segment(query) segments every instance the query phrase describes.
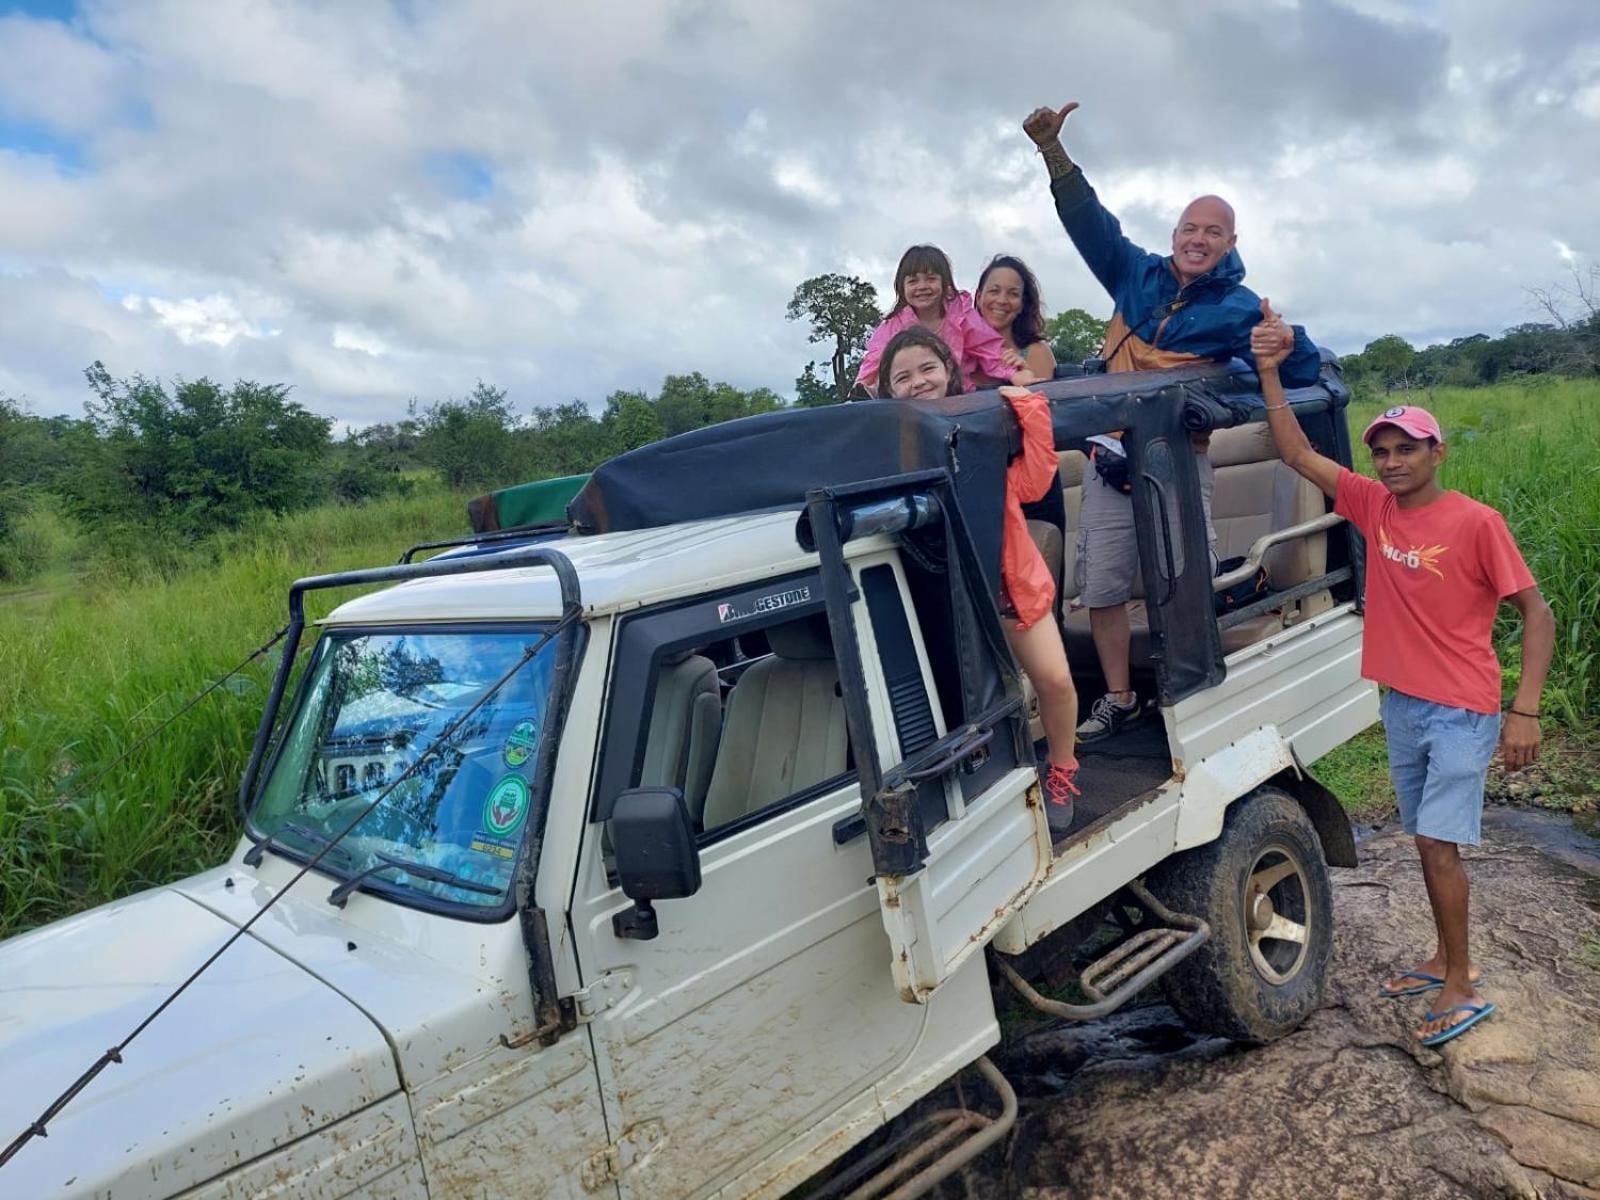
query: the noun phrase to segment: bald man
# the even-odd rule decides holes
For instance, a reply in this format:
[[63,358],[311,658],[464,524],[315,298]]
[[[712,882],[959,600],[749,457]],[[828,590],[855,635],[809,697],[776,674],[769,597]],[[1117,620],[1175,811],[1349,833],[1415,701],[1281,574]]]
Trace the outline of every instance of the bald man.
[[[1261,320],[1260,298],[1242,284],[1245,270],[1237,251],[1233,208],[1222,198],[1208,194],[1189,202],[1172,232],[1171,255],[1156,255],[1130,242],[1064,149],[1060,134],[1068,116],[1078,105],[1075,101],[1059,109],[1039,108],[1024,121],[1024,128],[1044,157],[1059,218],[1082,258],[1115,303],[1102,352],[1109,371],[1168,369],[1207,360],[1254,359],[1250,349],[1251,328]],[[1141,717],[1143,710],[1131,685],[1129,608],[1138,562],[1130,486],[1116,469],[1120,448],[1112,437],[1093,447],[1092,465],[1082,489],[1077,561],[1079,601],[1089,609],[1091,630],[1107,688],[1078,730],[1083,742],[1104,740]],[[1321,355],[1300,326],[1283,326],[1283,346],[1291,348],[1279,371],[1286,387],[1306,386],[1317,381]],[[1208,539],[1215,541],[1210,512],[1213,475],[1203,438],[1196,443]]]

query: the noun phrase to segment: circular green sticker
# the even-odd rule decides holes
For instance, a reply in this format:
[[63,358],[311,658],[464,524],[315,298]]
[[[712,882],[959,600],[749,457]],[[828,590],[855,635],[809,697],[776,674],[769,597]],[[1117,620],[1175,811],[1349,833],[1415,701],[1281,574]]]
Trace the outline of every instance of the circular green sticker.
[[486,802],[483,815],[484,825],[489,832],[497,836],[509,835],[520,826],[526,816],[529,806],[530,794],[528,786],[520,776],[509,775],[502,778],[491,791]]
[[538,728],[533,720],[525,720],[518,723],[508,736],[504,751],[504,760],[507,766],[516,768],[526,763],[537,746]]

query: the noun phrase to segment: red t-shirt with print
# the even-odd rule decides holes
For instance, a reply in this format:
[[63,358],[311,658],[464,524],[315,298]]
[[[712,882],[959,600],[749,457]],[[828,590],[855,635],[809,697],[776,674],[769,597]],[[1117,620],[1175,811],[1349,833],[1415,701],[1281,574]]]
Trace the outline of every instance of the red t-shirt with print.
[[1417,698],[1482,713],[1498,713],[1501,701],[1500,666],[1491,641],[1493,623],[1500,599],[1536,585],[1500,512],[1458,492],[1447,491],[1427,505],[1402,510],[1384,484],[1343,469],[1339,476],[1334,510],[1352,522],[1366,538],[1366,605],[1362,660],[1362,676]]

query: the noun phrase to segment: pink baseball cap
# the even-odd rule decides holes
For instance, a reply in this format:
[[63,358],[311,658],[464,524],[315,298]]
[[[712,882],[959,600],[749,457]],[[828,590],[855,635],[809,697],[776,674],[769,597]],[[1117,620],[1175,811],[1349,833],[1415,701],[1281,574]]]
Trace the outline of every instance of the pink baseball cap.
[[1362,442],[1370,445],[1373,434],[1382,426],[1393,425],[1415,438],[1431,438],[1438,442],[1444,442],[1440,425],[1435,417],[1421,406],[1393,406],[1386,410],[1368,425],[1362,436]]

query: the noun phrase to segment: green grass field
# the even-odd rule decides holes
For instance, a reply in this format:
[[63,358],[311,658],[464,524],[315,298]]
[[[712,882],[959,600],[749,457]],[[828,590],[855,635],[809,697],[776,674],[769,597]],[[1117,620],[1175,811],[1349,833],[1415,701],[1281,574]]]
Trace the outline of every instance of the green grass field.
[[[104,564],[80,577],[50,575],[0,597],[0,937],[219,862],[237,834],[236,791],[276,656],[258,662],[85,792],[84,784],[207,683],[230,668],[287,622],[286,589],[296,577],[391,562],[412,542],[461,534],[465,528],[463,499],[431,486],[409,496],[358,506],[333,506],[258,523],[194,551],[195,564],[165,576],[134,562]],[[336,602],[318,597],[307,603],[310,616]]]
[[[234,688],[217,692],[157,740],[86,791],[84,785],[131,744],[284,624],[286,586],[298,576],[394,561],[408,543],[465,532],[463,499],[437,487],[419,487],[412,496],[264,521],[194,549],[191,564],[159,573],[134,561],[76,575],[59,571],[0,597],[0,937],[219,862],[237,834],[236,790],[264,695],[271,662],[257,663]],[[1451,448],[1444,481],[1503,510],[1557,615],[1557,660],[1545,705],[1549,733],[1587,739],[1600,721],[1600,648],[1600,382],[1541,380],[1528,384],[1412,395],[1441,416]],[[1381,737],[1369,732],[1317,765],[1354,813],[1381,811],[1387,798]],[[1502,657],[1510,677],[1518,670],[1512,625],[1502,628]],[[1354,432],[1399,395],[1352,409]]]

